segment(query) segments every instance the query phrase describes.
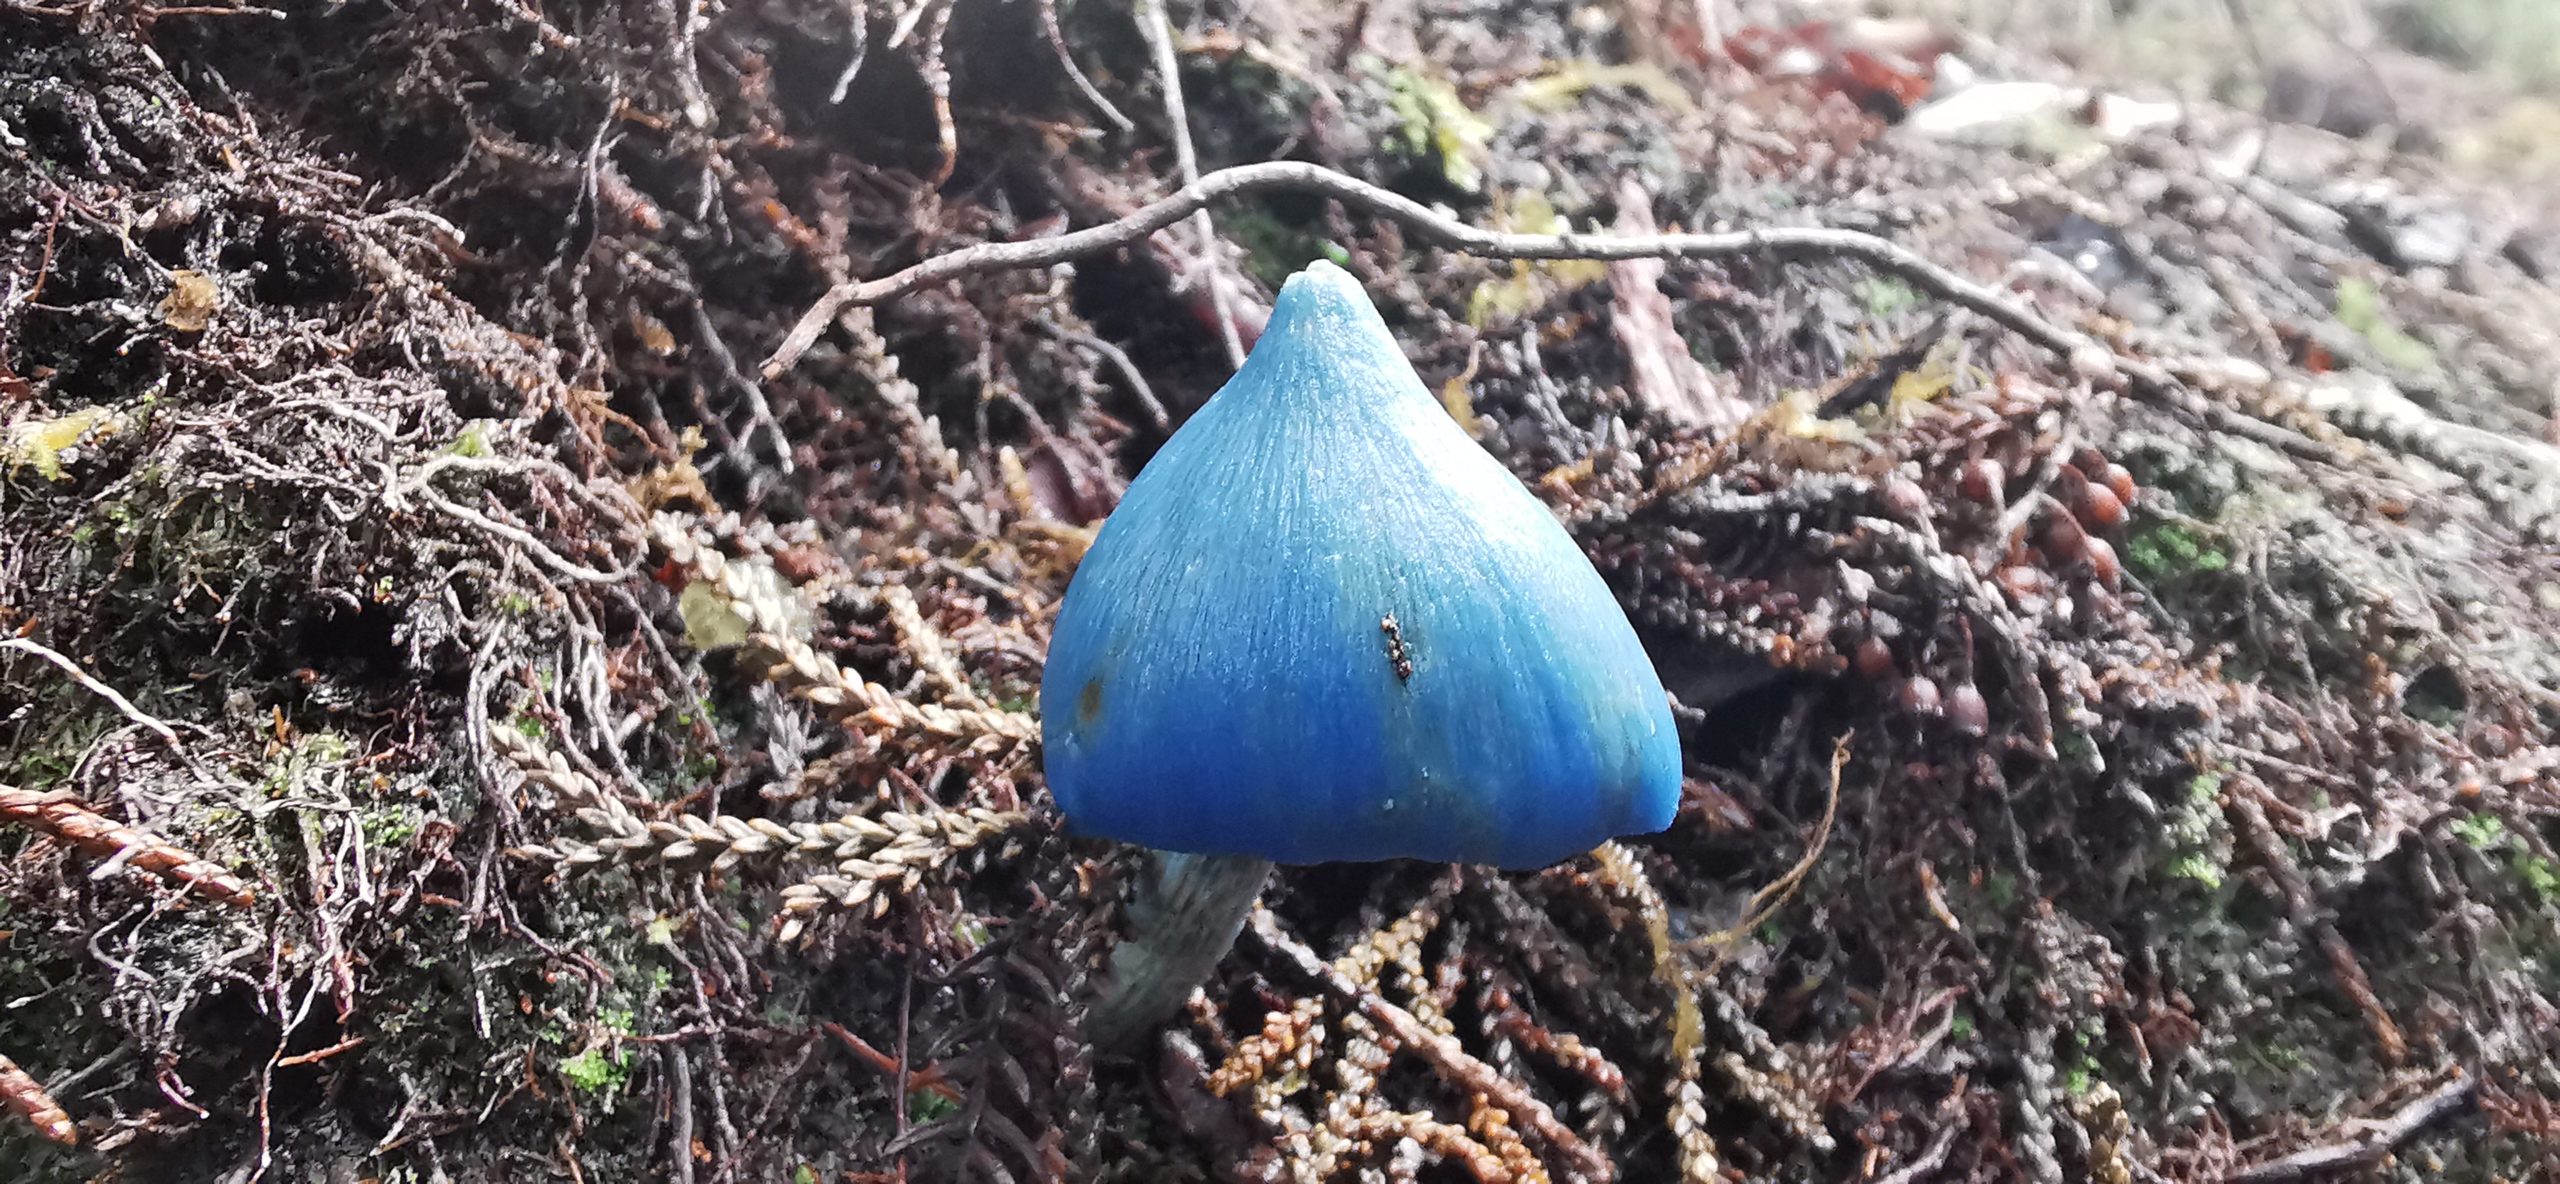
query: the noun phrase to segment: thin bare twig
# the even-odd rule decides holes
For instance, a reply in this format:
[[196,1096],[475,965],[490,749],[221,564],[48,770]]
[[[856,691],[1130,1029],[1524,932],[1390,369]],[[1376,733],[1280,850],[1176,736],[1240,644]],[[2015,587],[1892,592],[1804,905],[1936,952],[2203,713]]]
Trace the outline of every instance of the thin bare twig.
[[1967,1127],[1960,1121],[1949,1121],[1911,1162],[1876,1180],[1874,1184],[1915,1184],[1943,1166],[1954,1141]]
[[33,303],[40,297],[51,271],[56,242],[56,236],[65,211],[70,194],[68,188],[57,191],[54,207],[47,221],[43,244],[32,284],[22,299],[23,303]]
[[[1150,47],[1162,87],[1163,103],[1179,174],[1186,189],[1201,181],[1196,154],[1187,119],[1187,107],[1182,90],[1173,29],[1162,0],[1140,0],[1135,17],[1140,32]],[[1196,273],[1209,290],[1214,316],[1231,366],[1241,366],[1246,354],[1232,315],[1230,295],[1222,264],[1216,257],[1218,246],[1215,229],[1205,206],[1191,213],[1191,229],[1201,258]]]
[[89,674],[67,656],[27,638],[0,638],[0,649],[20,651],[38,656],[63,671],[81,686],[107,700],[130,721],[151,731],[174,750],[180,745],[174,730],[165,722],[143,711],[117,690]]
[[1069,50],[1061,24],[1058,8],[1059,0],[1039,0],[1038,7],[1044,35],[1060,64],[1081,94],[1109,122],[1124,135],[1135,131],[1133,122],[1104,96],[1076,62]]
[[[902,1059],[888,1055],[835,1021],[822,1021],[818,1027],[881,1072],[896,1076],[902,1073],[909,1087],[926,1091],[946,1102],[960,1103],[965,1097],[938,1065],[908,1066]],[[908,1091],[902,1089],[897,1096],[904,1097]]]
[[1089,350],[1108,363],[1120,374],[1158,432],[1170,432],[1172,425],[1170,415],[1133,360],[1119,347],[1093,334],[1056,328],[1062,338],[1070,343]]
[[711,321],[708,306],[697,297],[692,305],[696,341],[720,378],[744,398],[750,415],[749,427],[741,436],[742,442],[751,441],[760,431],[771,441],[773,459],[783,474],[796,472],[790,438],[779,423],[760,384],[745,373]]
[[1309,191],[1400,223],[1428,244],[1489,258],[1550,259],[1725,258],[1743,256],[1853,259],[1899,277],[1932,296],[1971,308],[2068,361],[2094,380],[2121,373],[2148,387],[2174,388],[2174,382],[2153,368],[2121,359],[2098,340],[2043,319],[2019,298],[1963,277],[1887,239],[1857,231],[1815,227],[1783,227],[1724,232],[1644,235],[1530,234],[1484,230],[1444,217],[1418,202],[1322,166],[1286,161],[1248,164],[1212,172],[1121,219],[1055,237],[984,243],[939,255],[883,278],[839,283],[802,316],[762,366],[767,379],[789,370],[843,310],[876,304],[935,283],[1002,270],[1045,267],[1125,247],[1223,200],[1266,191]]
[[867,56],[869,43],[868,32],[869,15],[866,0],[850,0],[848,30],[851,46],[849,59],[840,72],[830,93],[829,101],[831,105],[843,103]]
[[682,1046],[669,1046],[659,1050],[661,1059],[667,1070],[665,1092],[670,1104],[672,1119],[668,1124],[667,1144],[672,1178],[677,1184],[694,1184],[693,1164],[694,1122],[691,1097],[693,1090],[692,1074],[687,1051]]
[[359,1036],[345,1039],[320,1049],[281,1057],[275,1063],[275,1067],[292,1067],[313,1064],[361,1047],[368,1043],[367,1038]]
[[2477,1078],[2462,1075],[2403,1107],[2389,1118],[2371,1125],[2360,1134],[2340,1143],[2312,1148],[2237,1172],[2225,1178],[2227,1184],[2266,1184],[2310,1178],[2323,1173],[2368,1164],[2408,1142],[2428,1126],[2469,1104],[2477,1090]]
[[[516,462],[448,453],[428,461],[410,475],[403,488],[448,515],[520,547],[548,569],[565,578],[584,583],[620,584],[638,570],[636,560],[612,572],[590,568],[563,557],[528,529],[501,521],[448,498],[432,483],[435,477],[445,471],[457,469],[481,474],[524,475],[529,467],[547,467],[556,471],[556,466],[529,466]],[[583,493],[574,479],[559,471],[565,489],[573,495]]]

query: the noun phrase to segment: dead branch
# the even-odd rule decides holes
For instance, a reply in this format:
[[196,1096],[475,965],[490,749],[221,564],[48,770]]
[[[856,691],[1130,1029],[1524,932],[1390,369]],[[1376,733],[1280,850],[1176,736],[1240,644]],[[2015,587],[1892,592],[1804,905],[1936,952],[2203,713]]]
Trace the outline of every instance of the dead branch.
[[1887,239],[1862,232],[1818,227],[1783,227],[1724,232],[1644,235],[1530,234],[1483,230],[1445,217],[1418,202],[1322,166],[1298,162],[1266,162],[1218,169],[1121,219],[1051,238],[982,243],[933,257],[883,278],[837,284],[798,320],[762,367],[768,380],[792,367],[839,313],[849,308],[873,305],[932,284],[995,271],[1050,266],[1131,245],[1222,200],[1268,191],[1291,190],[1320,194],[1403,225],[1430,244],[1491,259],[1702,259],[1762,255],[1783,259],[1852,259],[1897,276],[1930,295],[1970,308],[2063,358],[2093,380],[2126,373],[2146,385],[2166,384],[2164,376],[2116,357],[2103,343],[2040,317],[2019,299],[1951,271]]
[[2477,1090],[2477,1078],[2462,1075],[2403,1107],[2387,1119],[2371,1125],[2360,1134],[2339,1143],[2311,1148],[2226,1176],[2226,1184],[2260,1184],[2307,1179],[2326,1172],[2372,1163],[2404,1144],[2428,1126],[2470,1104]]
[[552,471],[573,495],[585,492],[574,480],[555,466],[530,464],[449,453],[426,462],[409,477],[406,489],[437,509],[454,518],[504,540],[512,542],[556,574],[581,583],[620,584],[637,571],[637,560],[611,572],[590,568],[562,556],[529,530],[494,518],[444,496],[432,482],[443,471],[454,470],[486,474],[521,475],[536,467]]

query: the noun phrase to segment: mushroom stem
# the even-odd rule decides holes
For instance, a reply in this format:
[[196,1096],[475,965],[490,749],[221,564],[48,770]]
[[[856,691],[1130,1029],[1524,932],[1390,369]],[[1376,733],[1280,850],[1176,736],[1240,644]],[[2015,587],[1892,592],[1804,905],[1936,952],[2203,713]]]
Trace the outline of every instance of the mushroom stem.
[[1085,1030],[1093,1044],[1103,1049],[1125,1049],[1173,1015],[1204,981],[1233,944],[1274,866],[1271,861],[1253,856],[1160,853],[1156,878],[1141,890],[1132,907],[1132,936],[1113,950],[1108,993],[1090,1012]]

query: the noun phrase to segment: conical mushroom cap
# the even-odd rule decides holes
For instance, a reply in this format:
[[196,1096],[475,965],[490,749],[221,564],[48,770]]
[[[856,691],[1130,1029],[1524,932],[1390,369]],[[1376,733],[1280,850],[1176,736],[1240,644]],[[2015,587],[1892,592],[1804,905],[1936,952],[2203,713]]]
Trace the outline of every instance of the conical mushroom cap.
[[1457,426],[1424,387],[1355,279],[1322,261],[1287,281],[1260,342],[1236,375],[1175,434],[1132,483],[1075,574],[1057,621],[1040,694],[1047,780],[1073,830],[1170,851],[1258,856],[1285,863],[1417,859],[1534,868],[1578,854],[1611,837],[1664,830],[1677,807],[1682,763],[1664,689],[1616,600],[1551,512]]

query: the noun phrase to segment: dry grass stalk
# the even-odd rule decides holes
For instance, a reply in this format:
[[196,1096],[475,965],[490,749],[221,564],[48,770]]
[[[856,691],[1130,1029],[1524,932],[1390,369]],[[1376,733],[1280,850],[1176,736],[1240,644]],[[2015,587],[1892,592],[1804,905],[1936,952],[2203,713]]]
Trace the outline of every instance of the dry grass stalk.
[[[1252,1114],[1273,1135],[1287,1179],[1331,1181],[1359,1168],[1362,1179],[1415,1180],[1423,1161],[1431,1157],[1460,1166],[1480,1184],[1543,1184],[1552,1177],[1509,1127],[1507,1114],[1489,1106],[1483,1093],[1472,1094],[1469,1126],[1447,1123],[1426,1112],[1396,1110],[1381,1099],[1378,1087],[1399,1044],[1358,1012],[1343,1015],[1333,1027],[1323,1022],[1323,999],[1299,999],[1289,1011],[1267,1012],[1262,1032],[1239,1041],[1225,1063],[1205,1079],[1209,1091],[1224,1098],[1248,1091]],[[1301,1108],[1289,1102],[1316,1089],[1319,1073],[1331,1076],[1334,1084]]]

